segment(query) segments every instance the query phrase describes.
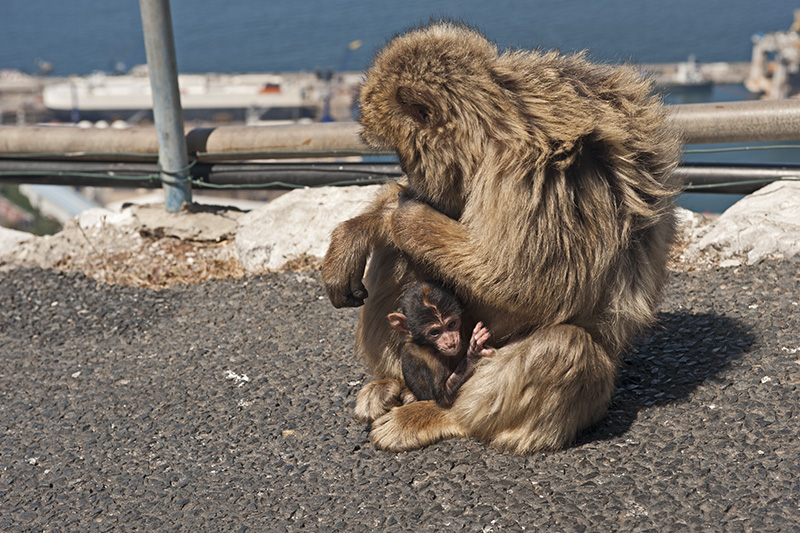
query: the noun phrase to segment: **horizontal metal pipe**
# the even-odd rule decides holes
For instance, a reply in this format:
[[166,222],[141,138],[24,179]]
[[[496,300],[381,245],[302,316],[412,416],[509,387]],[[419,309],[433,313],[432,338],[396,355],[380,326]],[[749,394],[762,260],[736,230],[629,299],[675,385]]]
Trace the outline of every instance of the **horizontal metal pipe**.
[[158,142],[155,128],[137,128],[116,130],[83,128],[60,126],[0,126],[0,156],[7,154],[46,154],[52,157],[95,160],[109,160],[113,155],[113,160],[131,161],[144,160],[156,160],[158,156]]
[[62,185],[133,188],[144,187],[161,187],[158,165],[154,163],[104,162],[82,161],[47,161],[28,159],[0,159],[0,183],[18,183]]
[[684,163],[676,169],[676,174],[683,182],[687,192],[704,193],[749,194],[772,182],[787,178],[800,180],[800,165],[779,165],[727,164],[723,165],[710,163]]
[[[316,186],[346,184],[370,184],[398,178],[403,175],[398,164],[360,163],[238,163],[196,163],[190,170],[192,178],[200,181],[194,185],[199,187],[232,186],[244,186],[249,188],[282,189],[288,186]],[[160,186],[158,165],[150,163],[121,163],[57,161],[11,160],[0,159],[0,182],[132,188],[146,187],[153,188]]]
[[[291,158],[333,155],[339,156],[372,152],[359,138],[357,122],[279,125],[273,126],[222,126],[210,128],[193,128],[186,133],[187,151],[200,160],[240,160],[266,158]],[[108,129],[89,129],[55,126],[0,126],[0,154],[44,154],[52,157],[67,156],[73,159],[94,160],[141,161],[156,160],[158,156],[158,144],[156,132],[154,128]]]
[[316,186],[342,184],[372,184],[398,178],[403,175],[399,165],[391,163],[384,164],[362,163],[267,163],[263,164],[199,164],[193,172],[196,178],[209,185],[237,185],[252,186],[268,184],[270,188],[283,188],[281,184],[293,186]]
[[332,154],[338,155],[359,154],[372,150],[359,139],[359,125],[354,122],[295,124],[275,126],[224,126],[209,128],[197,128],[187,133],[187,141],[189,152],[196,155],[199,160],[222,160],[255,158],[267,156],[273,158],[297,157]]
[[723,143],[765,141],[777,141],[800,140],[800,99],[788,99],[786,100],[770,100],[676,105],[671,107],[672,117],[686,144]]
[[[398,178],[403,174],[398,164],[392,163],[218,163],[214,164],[198,163],[190,169],[196,187],[232,186],[266,189],[278,189],[294,186],[315,186],[345,184],[370,184]],[[113,163],[95,162],[8,160],[0,159],[0,182],[117,187],[160,187],[158,166],[151,163]],[[800,179],[800,165],[763,165],[696,163],[685,163],[676,170],[678,176],[691,192],[749,194],[770,182],[785,178]]]
[[[359,138],[359,124],[350,123],[318,123],[305,125],[247,126],[226,126],[193,129],[187,132],[187,150],[201,161],[240,160],[264,158],[312,157],[355,154],[362,155],[371,151]],[[800,140],[800,100],[777,100],[678,105],[670,107],[670,113],[686,144]],[[121,130],[42,126],[0,126],[0,154],[65,154],[82,159],[135,161],[157,156],[158,146],[155,129],[139,128]]]

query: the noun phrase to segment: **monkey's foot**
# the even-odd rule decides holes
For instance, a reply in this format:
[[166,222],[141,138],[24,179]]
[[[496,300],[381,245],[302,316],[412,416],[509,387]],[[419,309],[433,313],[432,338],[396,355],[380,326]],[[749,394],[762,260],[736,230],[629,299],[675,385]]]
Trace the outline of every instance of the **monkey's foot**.
[[367,383],[360,391],[356,400],[355,415],[358,420],[364,423],[369,423],[389,412],[391,408],[405,404],[408,396],[403,393],[408,390],[398,380],[391,378],[386,378]]
[[447,410],[438,406],[432,401],[420,401],[394,408],[373,422],[369,437],[372,443],[378,448],[386,451],[397,452],[420,448],[438,441],[457,436],[464,436],[465,432],[456,424],[450,418]]
[[403,387],[401,393],[401,401],[402,405],[406,405],[413,402],[417,401],[416,397],[412,391],[406,387]]

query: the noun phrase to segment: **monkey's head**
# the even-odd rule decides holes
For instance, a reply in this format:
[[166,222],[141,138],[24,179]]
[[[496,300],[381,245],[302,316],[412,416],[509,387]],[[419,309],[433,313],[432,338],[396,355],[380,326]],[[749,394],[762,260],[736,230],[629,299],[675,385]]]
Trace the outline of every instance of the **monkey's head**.
[[378,149],[395,150],[412,187],[421,200],[457,219],[466,202],[465,179],[475,174],[475,167],[486,152],[487,137],[504,121],[502,107],[495,104],[503,99],[502,90],[492,79],[493,66],[498,56],[497,49],[480,34],[465,26],[448,23],[441,23],[411,31],[396,38],[380,52],[367,74],[360,93],[362,137],[366,143]]
[[389,322],[394,329],[410,338],[416,344],[433,346],[438,352],[447,357],[454,357],[462,354],[462,322],[464,309],[457,297],[450,291],[435,283],[425,282],[414,286],[405,293],[401,300],[401,312],[388,314]]
[[[501,179],[513,183],[542,183],[551,172],[586,176],[579,168],[587,159],[605,159],[596,165],[598,169],[630,167],[635,173],[649,157],[661,165],[660,151],[653,157],[652,144],[663,121],[649,84],[632,71],[589,63],[584,54],[564,55],[554,52],[528,51],[500,51],[482,35],[466,26],[449,23],[437,23],[402,34],[387,44],[368,71],[360,92],[362,137],[371,147],[395,150],[415,196],[452,218],[460,218],[473,193]],[[626,202],[624,193],[616,202]]]

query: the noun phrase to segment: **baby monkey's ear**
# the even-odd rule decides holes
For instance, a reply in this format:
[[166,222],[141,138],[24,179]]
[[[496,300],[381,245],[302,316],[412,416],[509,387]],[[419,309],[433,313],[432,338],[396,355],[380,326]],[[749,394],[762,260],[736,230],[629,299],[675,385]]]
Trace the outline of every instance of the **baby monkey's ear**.
[[410,335],[407,324],[407,319],[405,315],[401,313],[390,313],[387,317],[391,326],[400,333],[404,335]]
[[425,96],[420,90],[406,86],[399,86],[396,91],[395,97],[398,104],[403,108],[404,112],[410,116],[422,126],[429,126],[433,124],[435,120],[435,116],[434,107],[430,99]]

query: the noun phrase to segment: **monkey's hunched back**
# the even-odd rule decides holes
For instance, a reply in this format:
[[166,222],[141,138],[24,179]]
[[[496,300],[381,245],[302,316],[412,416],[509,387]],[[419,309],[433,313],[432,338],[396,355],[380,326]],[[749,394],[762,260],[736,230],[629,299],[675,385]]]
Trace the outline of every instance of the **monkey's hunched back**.
[[[396,150],[409,184],[391,184],[364,214],[342,224],[335,233],[322,271],[329,294],[336,305],[365,301],[355,347],[379,379],[363,388],[355,409],[362,419],[374,420],[371,438],[378,447],[394,450],[408,449],[454,435],[467,435],[518,452],[563,447],[581,430],[604,416],[613,393],[620,352],[629,344],[634,334],[652,322],[666,277],[667,251],[674,235],[672,171],[677,162],[680,142],[650,84],[629,67],[593,64],[585,55],[535,51],[500,51],[475,30],[455,24],[439,23],[408,32],[392,40],[376,58],[361,89],[362,138],[376,148]],[[398,340],[378,318],[391,311],[405,287],[423,275],[453,287],[471,315],[483,318],[498,345],[497,355],[481,362],[450,409],[438,409],[419,402],[397,407],[393,390],[399,389]],[[373,253],[365,284],[370,296],[364,301],[358,280],[368,253]],[[398,203],[398,189],[407,188],[413,200]]]
[[[492,286],[492,294],[480,294],[503,308],[526,314],[526,326],[573,321],[590,328],[616,351],[627,344],[635,331],[651,321],[666,273],[666,252],[674,234],[672,206],[676,187],[671,178],[681,146],[650,83],[630,67],[593,64],[583,54],[563,55],[556,52],[510,51],[502,53],[473,29],[444,22],[412,31],[395,39],[376,59],[361,91],[363,136],[371,145],[395,149],[412,187],[423,201],[476,230],[476,249],[464,252],[471,275]],[[598,322],[611,323],[612,329],[597,330]],[[503,258],[487,261],[486,254]]]

